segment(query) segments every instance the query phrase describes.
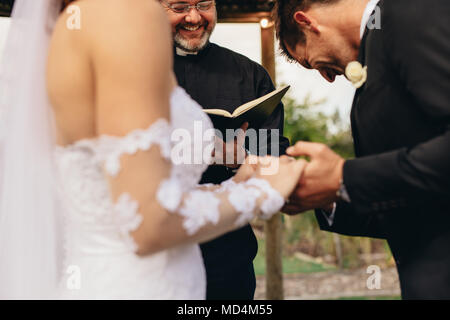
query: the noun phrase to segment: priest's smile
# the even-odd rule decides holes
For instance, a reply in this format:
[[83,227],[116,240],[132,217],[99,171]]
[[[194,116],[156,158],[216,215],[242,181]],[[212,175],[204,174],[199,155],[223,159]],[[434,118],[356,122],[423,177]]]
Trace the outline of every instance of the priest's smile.
[[199,36],[203,34],[206,29],[204,24],[200,25],[184,25],[179,28],[179,32],[180,32],[184,35],[194,36]]
[[172,27],[172,31],[174,38],[175,46],[187,52],[198,52],[205,48],[209,40],[211,34],[217,22],[217,13],[214,1],[198,0],[193,0],[180,2],[177,0],[160,0],[160,1],[166,9]]

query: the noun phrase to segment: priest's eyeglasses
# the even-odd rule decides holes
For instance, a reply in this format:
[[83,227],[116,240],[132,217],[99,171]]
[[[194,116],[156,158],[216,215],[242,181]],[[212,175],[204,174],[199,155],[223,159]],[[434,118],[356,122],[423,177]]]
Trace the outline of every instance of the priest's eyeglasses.
[[180,2],[171,4],[166,1],[162,1],[166,6],[174,12],[179,14],[191,12],[189,11],[194,8],[198,11],[204,11],[204,12],[208,11],[214,6],[215,2],[216,1],[201,1],[194,5],[190,5],[190,4],[184,2]]

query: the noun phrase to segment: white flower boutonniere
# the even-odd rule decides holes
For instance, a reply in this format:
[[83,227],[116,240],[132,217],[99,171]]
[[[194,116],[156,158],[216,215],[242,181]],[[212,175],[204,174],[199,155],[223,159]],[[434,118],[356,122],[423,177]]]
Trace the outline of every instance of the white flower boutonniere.
[[345,74],[348,80],[352,83],[354,87],[358,89],[359,88],[366,82],[367,78],[367,66],[363,66],[357,61],[351,61],[347,66],[345,70]]

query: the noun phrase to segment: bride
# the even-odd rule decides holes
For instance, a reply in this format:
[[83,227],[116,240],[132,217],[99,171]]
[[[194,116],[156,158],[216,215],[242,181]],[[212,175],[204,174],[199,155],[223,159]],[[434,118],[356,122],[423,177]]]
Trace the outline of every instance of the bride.
[[[286,157],[263,159],[272,164],[278,161],[276,173],[265,175],[261,159],[249,158],[234,178],[220,185],[197,185],[210,160],[209,153],[194,146],[197,140],[185,142],[193,154],[201,152],[205,161],[193,164],[174,162],[172,133],[180,129],[194,136],[195,124],[201,123],[204,132],[213,127],[203,111],[176,83],[172,70],[172,49],[169,24],[157,1],[150,0],[92,0],[66,1],[60,0],[16,0],[3,62],[1,87],[4,136],[1,143],[0,160],[0,298],[151,299],[205,299],[205,272],[198,244],[240,227],[255,217],[269,218],[281,208],[298,181],[306,162]],[[69,23],[74,14],[79,14],[79,28]],[[74,10],[63,10],[70,2]]]

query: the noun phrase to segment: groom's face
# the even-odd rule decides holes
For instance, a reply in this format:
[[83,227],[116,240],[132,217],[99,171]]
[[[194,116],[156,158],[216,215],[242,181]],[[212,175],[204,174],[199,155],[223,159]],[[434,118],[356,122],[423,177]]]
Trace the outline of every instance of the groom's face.
[[287,44],[286,46],[291,56],[303,66],[308,69],[316,69],[328,82],[334,82],[336,76],[344,74],[347,64],[357,58],[357,52],[350,47],[345,46],[343,42],[338,39],[337,34],[335,37],[331,36],[322,35],[320,36],[307,36],[305,43],[298,43],[294,48],[290,48]]
[[[175,45],[184,50],[190,52],[197,52],[203,49],[206,45],[217,22],[217,13],[214,1],[196,0],[166,0],[161,2],[167,12],[172,27],[172,31]],[[168,7],[168,5],[178,5],[182,4],[197,5],[199,2],[204,8],[208,8],[208,4],[210,4],[209,9],[205,9],[199,10],[195,8],[191,8],[188,12],[180,13],[176,12]]]
[[303,22],[299,23],[299,29],[304,35],[301,41],[297,42],[294,46],[290,46],[285,42],[286,48],[291,56],[305,68],[317,70],[328,82],[333,82],[338,75],[344,75],[346,66],[350,62],[357,59],[358,52],[358,48],[354,48],[348,41],[346,34],[332,25],[320,24],[320,11],[316,10],[315,15],[319,19],[309,20],[301,16],[308,16],[307,11],[297,16],[299,21],[308,20],[307,24]]

